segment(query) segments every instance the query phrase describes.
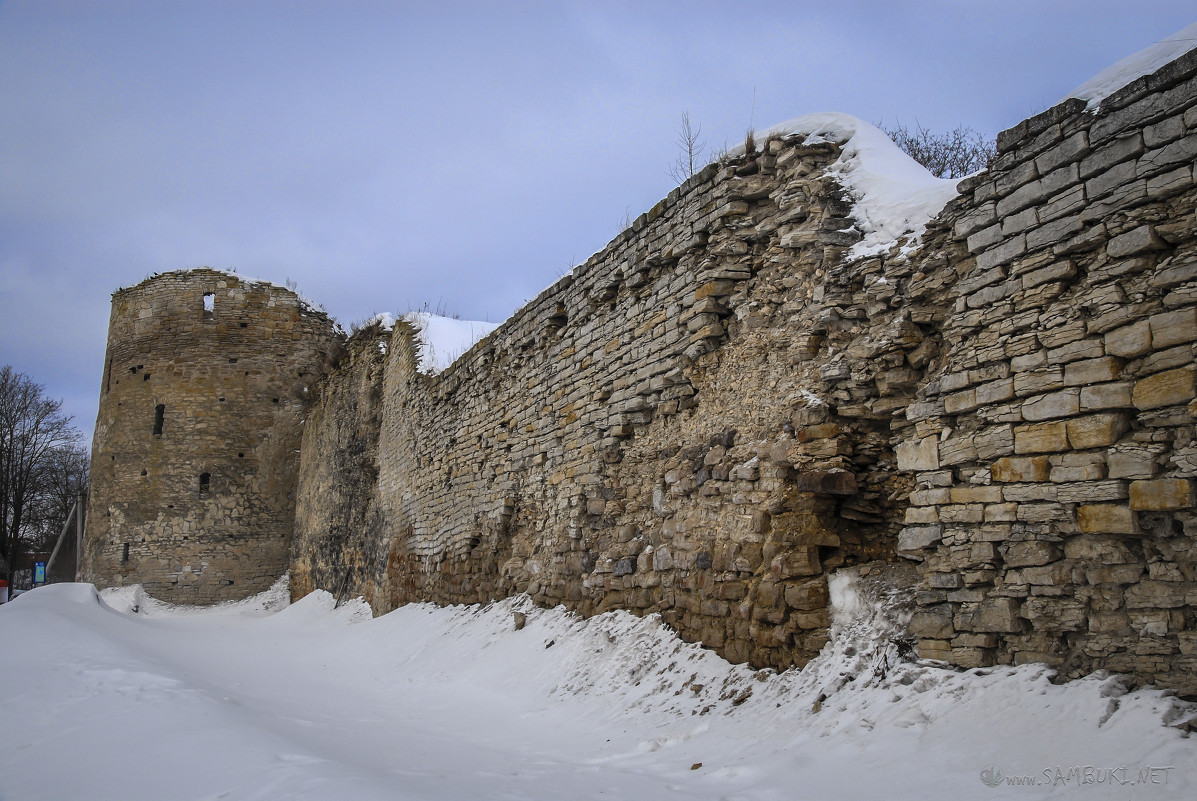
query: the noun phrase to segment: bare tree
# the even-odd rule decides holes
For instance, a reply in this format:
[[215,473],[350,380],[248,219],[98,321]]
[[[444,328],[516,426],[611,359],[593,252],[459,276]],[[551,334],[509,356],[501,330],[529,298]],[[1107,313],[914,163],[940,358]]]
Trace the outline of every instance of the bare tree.
[[51,450],[45,459],[37,481],[39,491],[33,500],[26,515],[26,531],[23,540],[33,551],[44,551],[52,549],[63,529],[77,498],[86,492],[89,474],[89,456],[86,448],[82,443],[74,442]]
[[942,178],[960,178],[988,167],[996,156],[996,147],[994,142],[968,126],[960,126],[945,133],[936,133],[924,128],[917,121],[913,130],[898,122],[892,127],[878,126],[905,152],[935,175]]
[[80,451],[78,445],[79,433],[70,425],[70,417],[61,414],[61,402],[46,397],[43,387],[6,365],[0,368],[0,526],[0,573],[11,580],[15,560],[19,553],[26,552],[46,523],[44,511],[39,515],[60,476],[61,462],[76,458]]
[[703,154],[707,144],[701,140],[701,125],[693,125],[687,112],[683,112],[681,124],[676,143],[680,151],[679,155],[668,171],[669,175],[680,184],[695,174],[703,165]]

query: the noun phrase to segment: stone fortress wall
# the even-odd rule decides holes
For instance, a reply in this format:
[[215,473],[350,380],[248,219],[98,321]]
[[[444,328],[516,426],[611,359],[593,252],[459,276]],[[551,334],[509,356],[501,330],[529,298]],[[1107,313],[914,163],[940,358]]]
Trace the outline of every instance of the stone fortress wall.
[[[278,481],[297,480],[291,562],[293,595],[323,587],[342,598],[364,595],[378,613],[410,601],[481,602],[519,592],[588,614],[616,608],[653,614],[733,660],[780,668],[804,664],[828,638],[828,573],[851,564],[914,588],[911,634],[921,655],[964,666],[1044,660],[1071,677],[1104,667],[1197,694],[1197,520],[1194,516],[1197,306],[1197,51],[1110,96],[1095,114],[1070,100],[1001,134],[994,168],[965,182],[912,251],[900,243],[886,255],[850,260],[847,252],[860,238],[849,196],[828,172],[846,143],[771,137],[756,151],[707,168],[675,190],[590,260],[543,293],[439,375],[420,374],[410,326],[358,331],[305,410],[300,459],[277,464]],[[110,455],[97,428],[96,465]],[[130,314],[114,307],[114,332]],[[176,518],[158,508],[158,527]],[[115,575],[111,555],[99,574]]]
[[1197,517],[1194,513],[1197,308],[1197,194],[1193,173],[1197,150],[1197,51],[1105,99],[1098,114],[1085,113],[1083,101],[1070,100],[998,136],[999,157],[991,170],[962,184],[963,206],[952,218],[954,238],[965,241],[969,253],[946,288],[953,311],[939,328],[948,349],[904,415],[908,425],[896,445],[899,468],[915,471],[917,483],[899,540],[899,553],[921,560],[920,610],[913,623],[921,654],[968,666],[1043,660],[1074,676],[1099,668],[1128,672],[1165,686],[1197,691]]
[[114,294],[104,375],[93,448],[87,527],[80,578],[102,587],[141,583],[152,596],[173,602],[206,603],[241,598],[268,588],[288,567],[295,503],[296,470],[305,388],[313,386],[326,360],[342,346],[331,321],[288,290],[213,270],[164,273]]

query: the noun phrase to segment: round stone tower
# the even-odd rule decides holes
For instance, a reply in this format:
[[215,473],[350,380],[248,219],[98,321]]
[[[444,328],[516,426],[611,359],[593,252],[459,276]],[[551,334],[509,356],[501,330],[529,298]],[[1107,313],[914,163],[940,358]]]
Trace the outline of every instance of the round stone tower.
[[341,346],[342,338],[330,318],[287,289],[210,269],[163,273],[114,294],[93,450],[81,579],[102,587],[141,583],[152,597],[177,603],[206,603],[244,598],[268,587],[287,570],[294,517],[298,457],[306,393]]

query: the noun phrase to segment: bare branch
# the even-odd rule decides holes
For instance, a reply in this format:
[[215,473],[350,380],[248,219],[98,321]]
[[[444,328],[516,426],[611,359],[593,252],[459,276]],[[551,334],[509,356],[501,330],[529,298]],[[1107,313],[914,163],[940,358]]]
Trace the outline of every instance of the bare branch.
[[899,121],[892,127],[878,126],[905,152],[935,175],[942,178],[960,178],[988,167],[996,156],[995,144],[970,127],[963,125],[945,133],[936,133],[924,128],[916,122],[914,129],[910,129]]
[[695,174],[702,166],[706,143],[701,140],[702,125],[693,125],[687,112],[683,112],[681,124],[676,142],[680,152],[678,157],[668,171],[669,175],[680,184]]

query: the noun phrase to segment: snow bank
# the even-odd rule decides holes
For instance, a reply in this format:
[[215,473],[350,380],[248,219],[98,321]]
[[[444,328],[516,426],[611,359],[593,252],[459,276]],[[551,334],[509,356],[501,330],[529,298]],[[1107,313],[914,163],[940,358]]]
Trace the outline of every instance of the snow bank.
[[1086,111],[1097,111],[1103,100],[1141,76],[1148,75],[1197,47],[1197,22],[1172,35],[1120,61],[1099,73],[1060,100],[1075,98],[1087,101]]
[[435,375],[445,369],[477,342],[497,328],[499,324],[479,321],[462,320],[421,312],[409,312],[401,318],[417,329],[416,342],[419,349],[418,371]]
[[274,614],[259,614],[274,603],[272,594],[232,615],[228,606],[191,613],[138,601],[124,615],[113,611],[127,592],[105,591],[102,605],[90,585],[45,586],[0,609],[0,642],[21,644],[22,659],[0,660],[0,793],[12,798],[177,799],[450,799],[473,798],[836,799],[907,797],[956,800],[991,793],[983,781],[1031,780],[1016,792],[1020,798],[1058,798],[1084,788],[1083,798],[1190,798],[1197,787],[1192,745],[1173,725],[1193,713],[1192,707],[1154,690],[1128,693],[1115,678],[1099,676],[1057,687],[1043,665],[958,672],[909,658],[900,634],[911,603],[876,575],[845,571],[832,578],[833,639],[805,669],[778,674],[726,663],[710,651],[682,642],[656,619],[615,612],[584,620],[561,609],[538,609],[524,596],[481,607],[407,606],[373,620],[362,602],[337,605],[329,593],[317,592]]
[[97,593],[102,602],[114,611],[146,617],[173,617],[203,615],[248,616],[264,616],[274,614],[287,608],[290,602],[289,585],[289,574],[285,574],[264,592],[240,601],[232,601],[206,606],[174,605],[154,598],[147,594],[140,584],[106,589]]

